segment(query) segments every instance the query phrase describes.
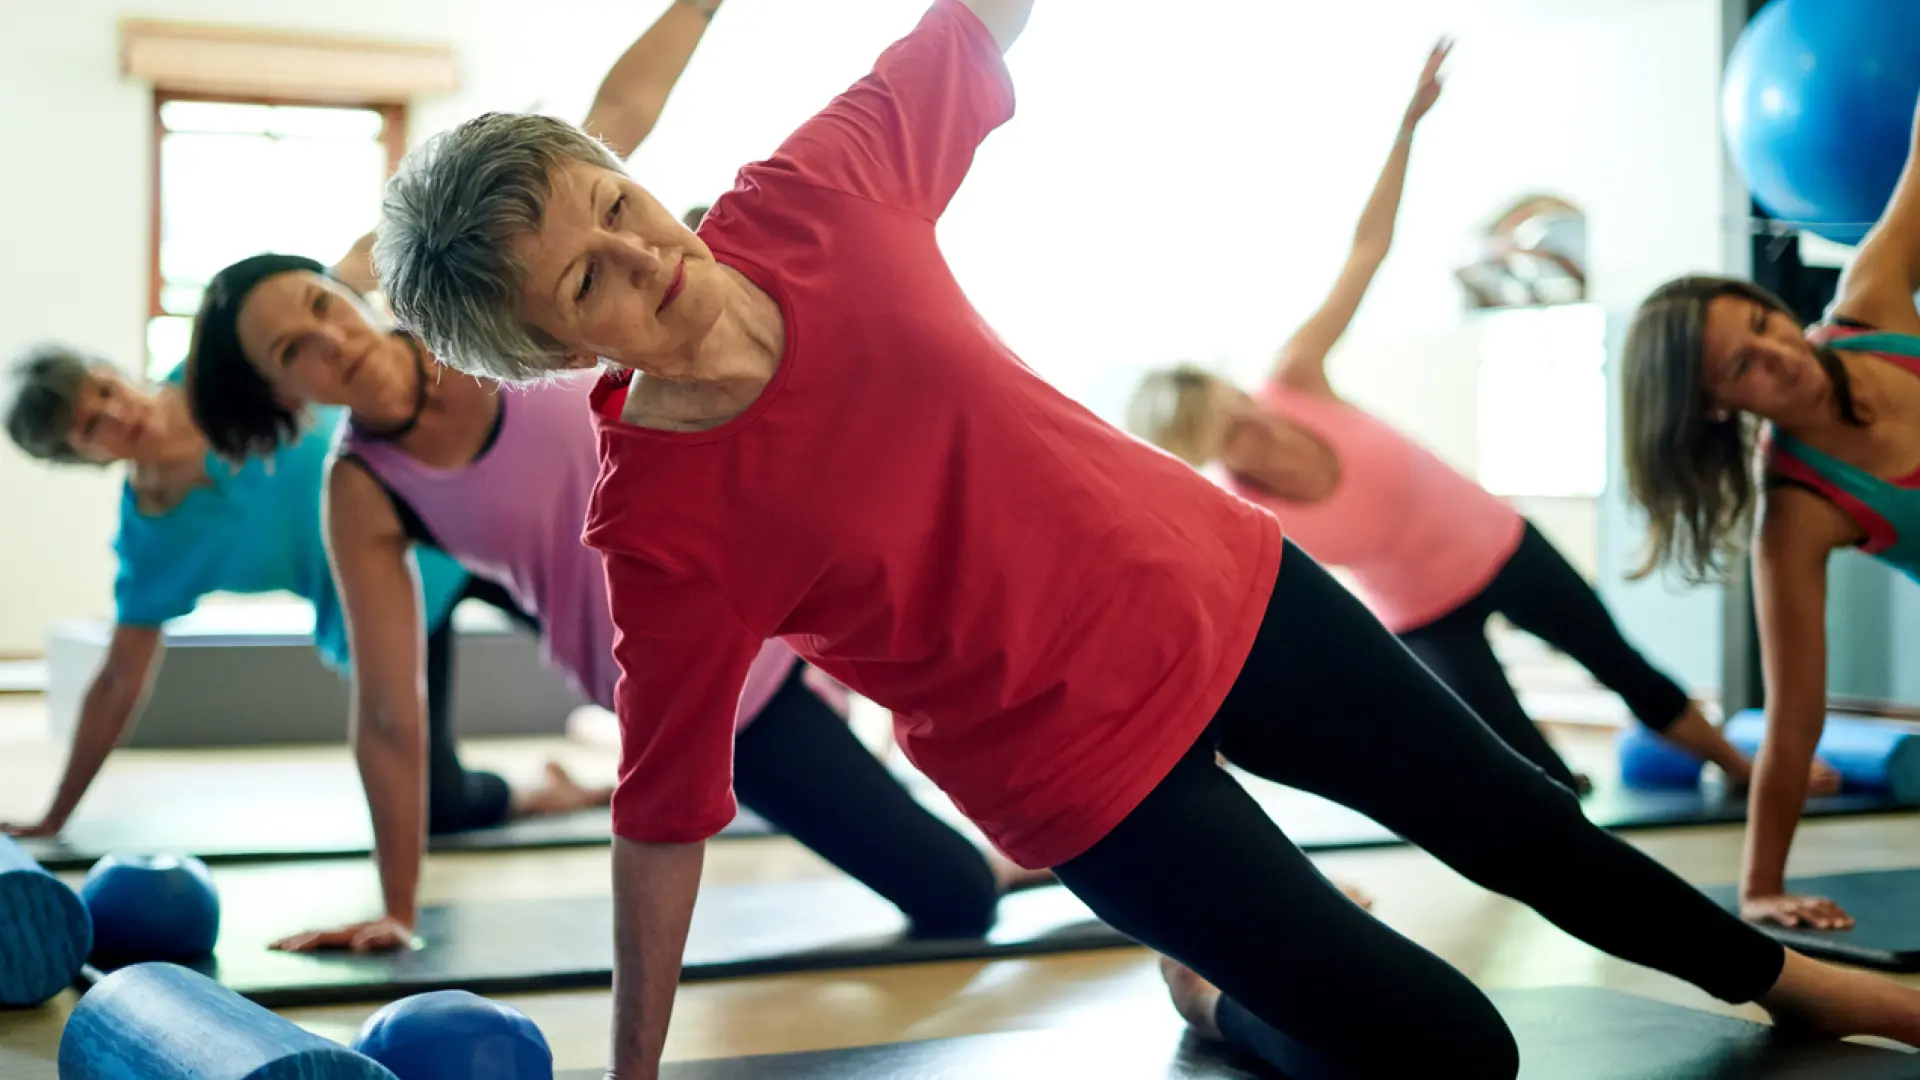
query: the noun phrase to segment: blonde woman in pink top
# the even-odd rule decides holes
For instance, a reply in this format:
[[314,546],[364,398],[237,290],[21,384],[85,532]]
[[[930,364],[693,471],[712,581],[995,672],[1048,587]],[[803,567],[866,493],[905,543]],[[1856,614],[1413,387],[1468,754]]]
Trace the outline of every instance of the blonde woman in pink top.
[[[1508,505],[1386,423],[1340,398],[1326,378],[1325,356],[1346,329],[1389,248],[1416,127],[1439,96],[1444,44],[1433,52],[1358,226],[1351,253],[1328,299],[1285,344],[1269,380],[1252,395],[1193,365],[1152,373],[1137,391],[1129,411],[1133,432],[1212,474],[1222,485],[1279,517],[1286,535],[1317,561],[1347,569],[1374,615],[1513,747],[1564,785],[1584,793],[1591,786],[1559,757],[1523,708],[1486,636],[1486,621],[1496,613],[1570,656],[1621,697],[1638,720],[1676,745],[1719,766],[1736,786],[1747,784],[1752,763],[1726,741],[1684,690],[1627,642],[1598,596],[1542,534]],[[1834,783],[1823,769],[1815,782]]]

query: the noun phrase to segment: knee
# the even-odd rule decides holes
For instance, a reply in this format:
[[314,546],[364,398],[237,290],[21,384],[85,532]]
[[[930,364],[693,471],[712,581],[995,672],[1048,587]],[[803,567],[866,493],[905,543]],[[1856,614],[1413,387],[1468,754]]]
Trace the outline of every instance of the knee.
[[964,872],[943,875],[944,880],[930,880],[901,906],[910,926],[910,936],[925,939],[967,939],[983,937],[994,927],[1001,891],[998,882],[983,857]]

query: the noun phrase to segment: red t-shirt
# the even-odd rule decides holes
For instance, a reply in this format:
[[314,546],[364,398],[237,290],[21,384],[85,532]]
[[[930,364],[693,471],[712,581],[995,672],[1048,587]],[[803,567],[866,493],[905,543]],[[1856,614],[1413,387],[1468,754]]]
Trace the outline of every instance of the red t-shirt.
[[[668,843],[704,840],[735,816],[730,783],[734,704],[761,640],[782,635],[819,667],[893,712],[901,748],[1010,857],[1026,866],[1052,866],[1084,852],[1128,814],[1196,740],[1238,676],[1270,598],[1283,540],[1273,517],[1221,491],[1181,462],[1118,431],[1045,383],[1006,348],[969,304],[936,245],[935,223],[965,175],[980,141],[1013,113],[1011,85],[995,41],[960,0],[939,0],[912,33],[884,52],[871,73],[799,129],[770,160],[746,167],[700,229],[718,259],[748,276],[780,304],[787,349],[773,378],[743,415],[704,433],[662,432],[620,422],[629,375],[609,375],[594,391],[602,466],[584,537],[605,555],[621,676],[616,696],[624,744],[613,829],[628,840]],[[1083,271],[1035,238],[1006,257],[1057,261],[1063,274]]]

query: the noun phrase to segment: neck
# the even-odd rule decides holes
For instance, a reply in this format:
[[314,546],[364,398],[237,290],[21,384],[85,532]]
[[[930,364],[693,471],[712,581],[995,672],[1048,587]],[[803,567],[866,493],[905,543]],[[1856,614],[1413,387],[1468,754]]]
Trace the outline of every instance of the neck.
[[136,467],[149,469],[175,467],[186,464],[203,462],[210,446],[205,437],[193,422],[183,392],[177,387],[169,385],[161,390],[156,398],[155,429],[132,462]]
[[722,312],[709,331],[683,353],[659,363],[649,362],[633,365],[642,375],[678,382],[725,386],[744,382],[756,384],[763,383],[784,352],[784,329],[778,308],[773,299],[736,270],[722,266],[729,285]]
[[398,335],[387,335],[380,346],[383,353],[381,360],[397,373],[397,377],[380,387],[375,399],[352,409],[353,419],[363,427],[376,431],[390,430],[416,421],[426,405],[442,392],[441,380],[435,379],[437,363],[415,352],[415,343]]

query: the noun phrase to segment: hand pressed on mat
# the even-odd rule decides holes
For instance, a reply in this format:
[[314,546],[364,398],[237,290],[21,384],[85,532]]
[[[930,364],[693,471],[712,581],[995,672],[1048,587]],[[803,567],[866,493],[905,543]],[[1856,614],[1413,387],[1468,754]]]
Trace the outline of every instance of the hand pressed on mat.
[[387,952],[416,947],[416,940],[411,925],[390,916],[334,928],[302,932],[276,941],[270,947],[275,950],[293,952],[344,951],[359,953]]
[[1829,930],[1852,929],[1855,921],[1837,903],[1824,897],[1790,895],[1785,893],[1743,897],[1740,903],[1740,915],[1750,922],[1777,924],[1784,927]]

